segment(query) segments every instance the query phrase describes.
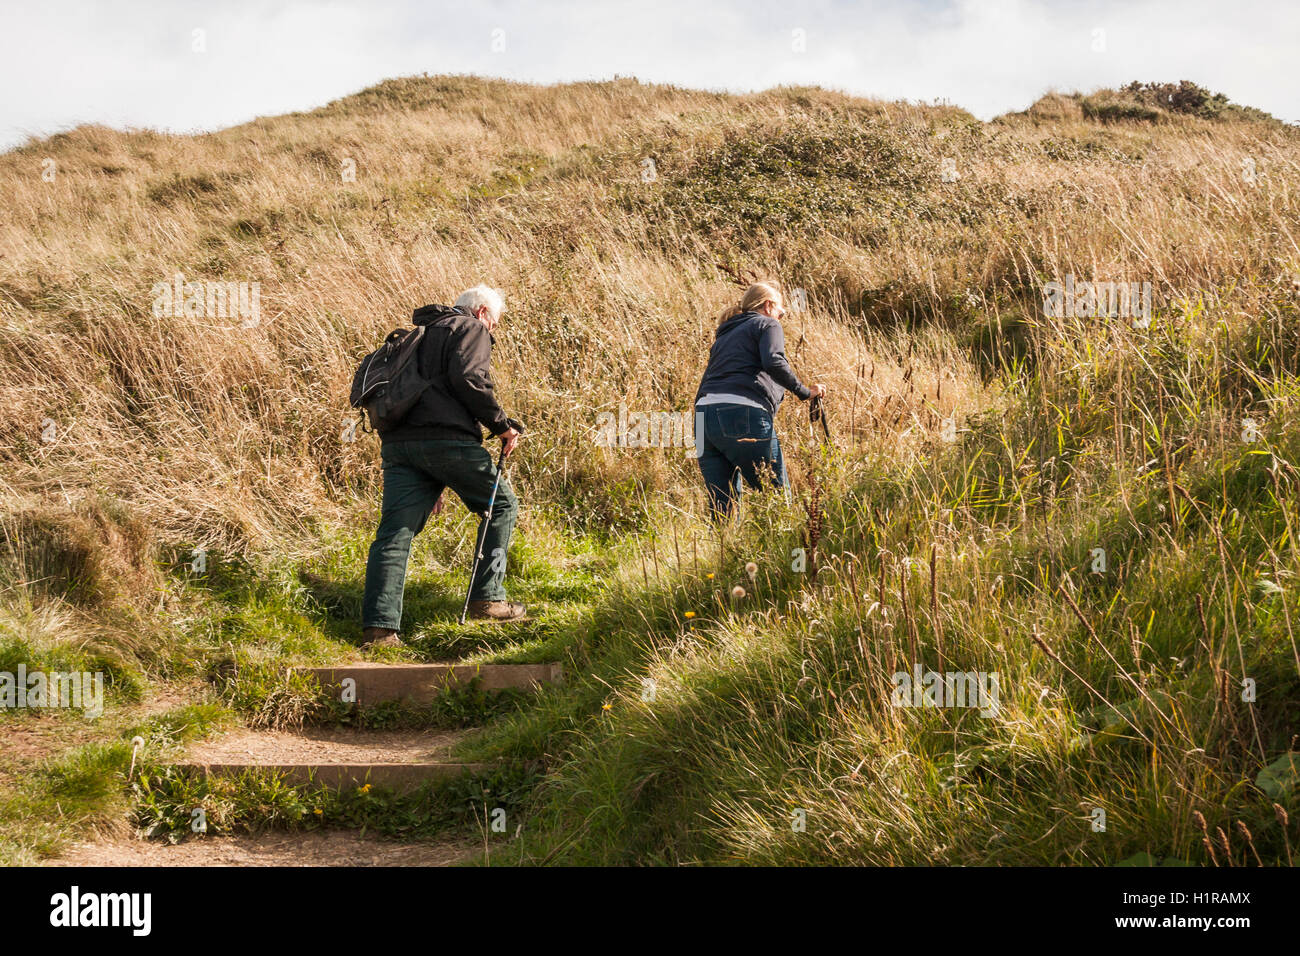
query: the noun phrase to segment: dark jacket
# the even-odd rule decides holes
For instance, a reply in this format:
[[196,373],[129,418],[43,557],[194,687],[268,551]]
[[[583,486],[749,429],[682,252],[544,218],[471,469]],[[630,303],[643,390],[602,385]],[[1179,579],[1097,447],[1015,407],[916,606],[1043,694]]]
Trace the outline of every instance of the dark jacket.
[[421,374],[433,382],[417,403],[394,429],[379,432],[383,442],[438,439],[483,441],[480,423],[495,436],[508,430],[507,418],[496,399],[489,366],[493,337],[478,319],[461,310],[439,305],[426,305],[413,311],[413,324],[426,326],[418,358]]
[[792,392],[801,400],[806,400],[812,392],[795,375],[784,353],[784,335],[780,323],[774,318],[758,312],[744,312],[726,320],[718,326],[705,372],[697,393],[696,400],[710,394],[725,393],[743,396],[758,402],[774,416],[787,390]]

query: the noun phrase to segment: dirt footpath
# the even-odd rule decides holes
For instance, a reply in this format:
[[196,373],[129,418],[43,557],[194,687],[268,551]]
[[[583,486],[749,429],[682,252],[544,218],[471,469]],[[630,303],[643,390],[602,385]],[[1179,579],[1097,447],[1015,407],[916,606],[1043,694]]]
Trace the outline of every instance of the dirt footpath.
[[128,839],[99,843],[84,843],[71,846],[63,856],[44,864],[50,866],[97,867],[106,866],[188,867],[193,866],[338,866],[357,867],[380,866],[448,866],[472,858],[479,846],[464,840],[423,843],[399,842],[373,836],[362,836],[352,831],[323,831],[305,833],[283,832],[188,839],[175,846],[157,840]]

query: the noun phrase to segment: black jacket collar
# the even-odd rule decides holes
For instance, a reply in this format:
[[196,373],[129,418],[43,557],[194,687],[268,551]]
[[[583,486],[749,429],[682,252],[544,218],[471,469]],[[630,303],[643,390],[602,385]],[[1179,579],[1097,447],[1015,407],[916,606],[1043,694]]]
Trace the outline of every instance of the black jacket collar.
[[[430,304],[419,307],[413,311],[412,321],[415,326],[425,325],[426,326],[455,317],[475,318],[465,310],[458,307],[451,307],[435,304]],[[489,333],[490,342],[495,345],[495,336]]]
[[416,308],[413,312],[412,320],[414,325],[428,325],[445,318],[455,315],[469,315],[464,311],[458,308],[435,304],[430,304]]

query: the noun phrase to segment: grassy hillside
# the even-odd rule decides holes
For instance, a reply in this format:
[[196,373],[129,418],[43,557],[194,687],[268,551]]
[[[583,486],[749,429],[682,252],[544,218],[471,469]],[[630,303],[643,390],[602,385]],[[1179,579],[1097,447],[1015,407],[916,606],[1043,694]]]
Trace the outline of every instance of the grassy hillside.
[[[1152,86],[1045,99],[986,125],[958,109],[860,100],[809,88],[733,97],[621,81],[552,87],[441,76],[391,81],[318,109],[196,137],[82,127],[0,156],[7,211],[0,223],[0,528],[0,668],[105,669],[112,683],[105,717],[0,714],[19,747],[0,766],[5,858],[32,861],[85,829],[169,824],[183,798],[133,790],[130,739],[139,732],[157,755],[232,721],[266,725],[315,717],[310,689],[282,684],[282,664],[353,656],[366,545],[377,510],[378,443],[349,429],[346,390],[355,361],[417,304],[443,301],[480,279],[505,289],[509,308],[495,354],[504,404],[531,429],[513,465],[525,507],[513,556],[518,595],[540,607],[535,628],[461,631],[451,624],[474,523],[458,506],[416,544],[404,659],[565,660],[568,686],[494,718],[465,753],[547,759],[548,774],[515,800],[528,823],[494,862],[931,863],[1290,862],[1296,804],[1300,657],[1294,637],[1297,321],[1300,304],[1300,143],[1294,130],[1254,111]],[[706,523],[695,463],[679,449],[604,449],[595,440],[602,411],[689,409],[718,309],[739,294],[731,276],[752,271],[806,291],[808,307],[785,320],[795,370],[830,387],[835,448],[818,446],[796,402],[781,412],[794,498],[758,497],[721,536]],[[892,675],[914,669],[998,674],[998,711],[894,706]],[[1151,283],[1150,325],[1124,317],[1045,315],[1044,286],[1068,280]],[[155,285],[183,281],[259,282],[260,319],[155,314]],[[207,794],[230,812],[210,817],[240,826],[239,795]]]

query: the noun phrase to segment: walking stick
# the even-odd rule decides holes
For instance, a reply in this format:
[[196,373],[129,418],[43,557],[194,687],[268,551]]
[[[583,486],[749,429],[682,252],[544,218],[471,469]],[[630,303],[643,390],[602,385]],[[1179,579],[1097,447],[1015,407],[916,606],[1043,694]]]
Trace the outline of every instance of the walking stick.
[[810,426],[814,423],[820,422],[825,439],[827,444],[833,444],[829,431],[823,398],[820,396],[814,396],[810,399],[809,406],[809,416]]
[[[503,469],[505,457],[506,457],[504,441],[498,461],[494,481],[487,506],[482,515],[466,594],[458,624],[464,625],[476,576],[483,557],[483,547]],[[522,434],[523,425],[513,420],[508,420],[509,424]]]

